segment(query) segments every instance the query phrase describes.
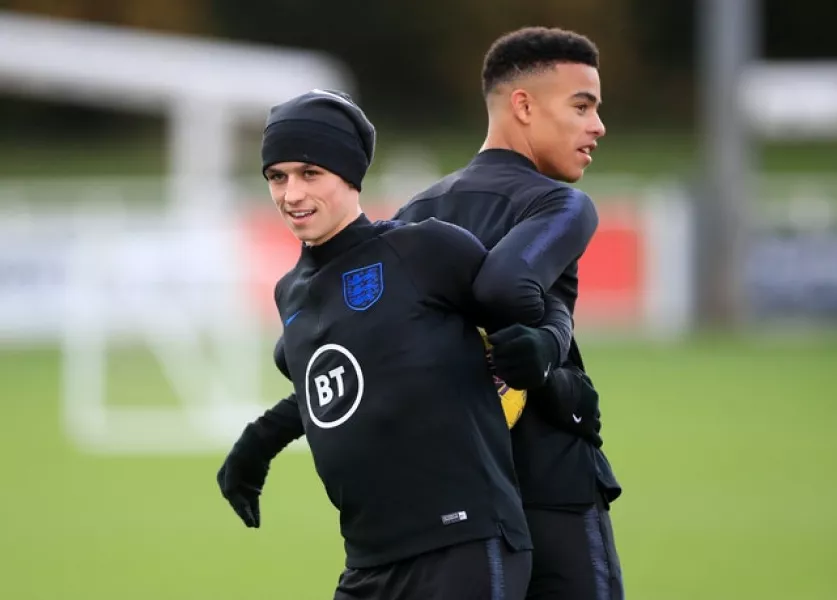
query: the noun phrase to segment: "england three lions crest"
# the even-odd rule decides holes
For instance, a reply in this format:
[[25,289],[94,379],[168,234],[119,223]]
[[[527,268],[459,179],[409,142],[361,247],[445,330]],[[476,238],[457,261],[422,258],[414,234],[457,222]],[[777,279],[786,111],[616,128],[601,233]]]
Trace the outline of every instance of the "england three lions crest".
[[353,310],[362,311],[367,309],[379,300],[383,291],[383,275],[382,262],[350,271],[343,274],[343,288],[344,298],[347,306]]

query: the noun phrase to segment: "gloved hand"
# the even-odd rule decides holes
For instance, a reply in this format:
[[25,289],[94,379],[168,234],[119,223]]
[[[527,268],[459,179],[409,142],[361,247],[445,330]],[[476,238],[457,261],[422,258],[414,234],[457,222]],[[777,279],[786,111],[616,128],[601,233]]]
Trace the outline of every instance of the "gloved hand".
[[259,498],[269,469],[270,459],[266,457],[265,451],[253,424],[249,424],[234,445],[217,474],[217,481],[223,495],[248,528],[258,528],[260,524]]
[[568,366],[554,370],[545,385],[529,394],[533,408],[541,413],[544,418],[555,426],[579,436],[598,448],[602,446],[599,396],[588,376],[580,369],[574,366]]
[[545,329],[528,327],[520,324],[515,324],[497,331],[488,336],[488,340],[492,347],[491,356],[496,375],[506,382],[510,387],[520,390],[531,390],[542,386],[559,357],[559,347],[554,335]]

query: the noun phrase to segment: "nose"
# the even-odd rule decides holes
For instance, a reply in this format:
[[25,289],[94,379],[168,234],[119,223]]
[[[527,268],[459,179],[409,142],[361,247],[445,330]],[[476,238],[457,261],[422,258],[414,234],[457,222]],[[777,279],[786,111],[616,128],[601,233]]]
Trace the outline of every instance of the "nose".
[[293,175],[290,175],[287,180],[285,188],[284,198],[284,202],[288,204],[297,204],[306,198],[305,184],[301,179]]
[[591,129],[590,133],[597,138],[605,136],[606,130],[605,126],[599,114],[595,113],[594,119],[591,125]]

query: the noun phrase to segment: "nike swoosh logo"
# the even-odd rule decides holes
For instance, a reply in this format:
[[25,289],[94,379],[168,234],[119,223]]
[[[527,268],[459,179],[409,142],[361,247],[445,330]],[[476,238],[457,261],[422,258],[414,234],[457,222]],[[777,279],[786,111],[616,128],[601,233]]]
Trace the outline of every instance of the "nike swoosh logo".
[[582,417],[579,417],[574,414],[572,414],[572,417],[574,421],[576,424],[580,424],[582,421]]
[[288,326],[292,321],[296,319],[296,318],[301,312],[301,310],[294,313],[288,317],[284,324],[286,326]]

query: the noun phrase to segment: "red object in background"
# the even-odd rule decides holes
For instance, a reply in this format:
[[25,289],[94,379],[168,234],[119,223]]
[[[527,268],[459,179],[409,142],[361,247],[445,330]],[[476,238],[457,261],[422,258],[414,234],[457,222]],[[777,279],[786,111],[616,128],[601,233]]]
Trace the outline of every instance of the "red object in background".
[[[644,287],[644,272],[643,233],[638,211],[633,204],[608,203],[599,207],[599,227],[579,264],[579,300],[576,307],[576,318],[578,323],[586,326],[632,324],[642,319],[642,299]],[[250,212],[242,221],[242,233],[244,252],[249,270],[253,297],[260,314],[268,320],[277,319],[273,293],[276,282],[293,267],[299,256],[301,245],[288,230],[281,218],[271,206]],[[371,220],[391,218],[395,211],[393,206],[383,203],[374,205],[366,212]]]
[[644,272],[643,233],[637,209],[632,205],[605,205],[599,208],[599,227],[579,263],[579,298],[576,307],[576,318],[579,323],[595,325],[599,323],[634,322],[642,318],[642,304],[644,287]]

